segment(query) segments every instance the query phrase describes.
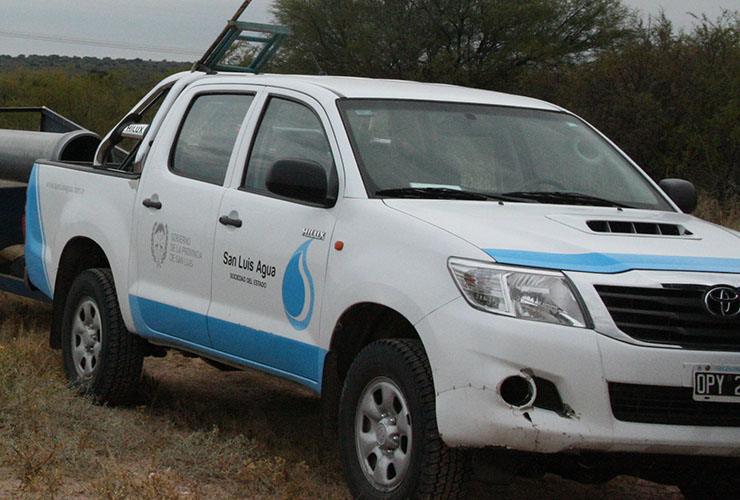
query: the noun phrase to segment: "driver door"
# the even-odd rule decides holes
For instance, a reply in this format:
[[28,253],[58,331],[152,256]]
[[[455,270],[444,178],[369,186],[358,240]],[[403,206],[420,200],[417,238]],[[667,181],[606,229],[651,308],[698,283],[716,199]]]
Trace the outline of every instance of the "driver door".
[[337,170],[334,159],[338,157],[326,116],[318,104],[299,94],[283,91],[268,95],[239,187],[227,189],[219,214],[224,218],[216,229],[213,296],[209,316],[209,327],[213,348],[261,369],[288,377],[310,386],[319,386],[325,351],[319,348],[320,314],[324,290],[326,266],[336,215],[333,200],[321,205],[275,194],[268,187],[276,166],[287,159],[309,162],[321,168],[334,202],[338,191]]

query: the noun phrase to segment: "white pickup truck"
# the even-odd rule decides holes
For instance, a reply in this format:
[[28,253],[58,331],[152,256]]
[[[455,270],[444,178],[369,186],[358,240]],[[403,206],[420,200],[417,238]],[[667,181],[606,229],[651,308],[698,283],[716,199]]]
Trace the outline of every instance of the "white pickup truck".
[[[343,467],[353,495],[361,499],[458,498],[470,449],[478,459],[504,457],[504,462],[594,481],[625,472],[679,485],[692,498],[738,494],[740,442],[740,234],[688,215],[697,199],[691,184],[673,179],[656,184],[601,133],[563,108],[533,99],[454,86],[352,78],[193,72],[170,76],[150,92],[99,145],[93,166],[38,160],[28,182],[25,255],[30,283],[53,300],[52,346],[61,347],[67,378],[102,402],[120,402],[139,380],[143,357],[169,347],[192,353],[222,366],[257,369],[298,382],[323,396],[328,420],[336,420]],[[118,161],[112,152],[123,136],[135,142],[128,156]]]

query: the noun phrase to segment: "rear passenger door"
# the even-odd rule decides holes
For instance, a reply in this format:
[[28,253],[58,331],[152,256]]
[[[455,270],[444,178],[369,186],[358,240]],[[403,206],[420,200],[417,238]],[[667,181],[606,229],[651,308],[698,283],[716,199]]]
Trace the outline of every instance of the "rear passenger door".
[[300,94],[283,91],[267,94],[246,161],[245,170],[232,188],[227,189],[221,205],[220,216],[225,217],[216,229],[213,296],[209,316],[209,328],[213,347],[240,360],[318,388],[325,351],[319,347],[320,312],[324,289],[326,264],[337,212],[331,200],[323,205],[276,194],[267,187],[275,176],[275,164],[288,168],[298,162],[311,163],[324,179],[334,203],[338,194],[337,148],[327,117],[318,103]]
[[170,337],[195,345],[210,346],[206,317],[211,295],[211,273],[213,257],[213,241],[220,205],[235,143],[256,94],[249,92],[233,92],[233,86],[222,90],[214,86],[187,91],[170,112],[170,120],[162,130],[145,164],[134,215],[136,223],[136,276],[131,303],[138,330],[151,336]]

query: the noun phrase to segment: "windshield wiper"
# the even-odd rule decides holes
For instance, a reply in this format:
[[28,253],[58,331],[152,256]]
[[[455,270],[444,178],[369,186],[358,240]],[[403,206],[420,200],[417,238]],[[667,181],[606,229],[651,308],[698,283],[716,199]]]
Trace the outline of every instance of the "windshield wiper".
[[528,198],[513,196],[514,195],[495,193],[485,193],[458,189],[439,187],[407,187],[405,188],[384,189],[375,192],[375,196],[395,198],[436,199],[447,199],[464,200],[483,201],[487,200],[504,201],[526,201]]
[[585,194],[574,192],[558,192],[536,191],[523,191],[521,192],[512,192],[504,193],[504,196],[508,196],[533,200],[542,203],[588,205],[627,208],[635,208],[629,205],[614,201]]
[[491,199],[500,199],[497,197],[475,192],[449,188],[437,187],[408,187],[404,188],[385,189],[374,192],[376,196],[398,198],[413,198],[422,199],[426,198],[433,199],[446,199],[469,200],[483,201]]
[[523,191],[519,192],[495,193],[485,193],[440,187],[407,187],[401,188],[387,189],[376,191],[375,195],[380,197],[426,199],[448,199],[481,201],[488,200],[523,202],[531,201],[541,203],[589,205],[628,208],[634,208],[628,205],[618,202],[580,193],[572,192]]

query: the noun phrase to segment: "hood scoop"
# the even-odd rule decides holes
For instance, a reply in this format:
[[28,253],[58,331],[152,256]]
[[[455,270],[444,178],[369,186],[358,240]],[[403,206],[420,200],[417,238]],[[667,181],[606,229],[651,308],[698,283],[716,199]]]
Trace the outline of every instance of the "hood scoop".
[[574,214],[549,214],[545,217],[588,234],[606,236],[610,235],[619,236],[670,238],[701,240],[694,230],[689,230],[685,222],[694,222],[692,217],[681,214],[672,214],[663,212],[647,213],[640,214],[598,215],[593,213],[588,215],[582,216]]
[[591,231],[598,233],[631,234],[640,235],[665,236],[678,237],[687,236],[693,236],[693,233],[680,224],[662,223],[639,221],[617,220],[589,220],[585,223]]

